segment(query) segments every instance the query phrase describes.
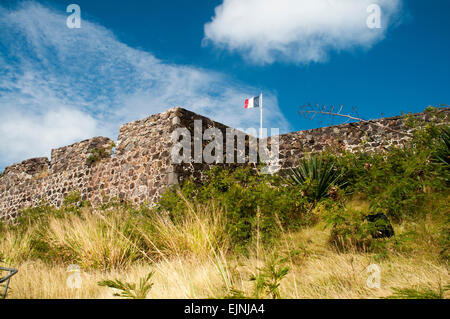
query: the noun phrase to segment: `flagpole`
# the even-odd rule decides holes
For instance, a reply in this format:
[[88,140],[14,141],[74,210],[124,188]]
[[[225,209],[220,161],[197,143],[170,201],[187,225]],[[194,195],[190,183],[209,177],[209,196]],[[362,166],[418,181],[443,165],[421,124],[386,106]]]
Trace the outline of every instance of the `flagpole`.
[[263,137],[263,106],[262,95],[262,91],[260,94],[260,102],[259,100],[260,108],[260,139],[264,138]]

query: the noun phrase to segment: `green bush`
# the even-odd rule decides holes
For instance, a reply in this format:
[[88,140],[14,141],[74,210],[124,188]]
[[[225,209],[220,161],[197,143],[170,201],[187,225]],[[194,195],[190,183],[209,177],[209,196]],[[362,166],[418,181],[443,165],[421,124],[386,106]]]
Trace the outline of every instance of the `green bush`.
[[385,299],[445,299],[444,295],[446,291],[450,290],[450,285],[443,287],[440,283],[439,286],[436,290],[428,288],[418,288],[420,289],[412,288],[391,288],[394,292],[393,294]]
[[43,200],[37,205],[33,207],[29,207],[21,210],[15,220],[14,227],[26,229],[30,226],[37,224],[44,224],[48,221],[49,217],[63,218],[71,214],[80,215],[82,208],[90,206],[89,201],[83,201],[79,192],[70,192],[63,200],[61,208],[57,208],[53,206],[47,201]]
[[92,165],[102,160],[102,159],[109,158],[111,155],[115,146],[115,145],[112,141],[106,148],[104,147],[98,148],[94,148],[90,150],[90,154],[87,159],[87,163],[88,165]]
[[362,211],[347,209],[340,204],[336,203],[325,202],[325,211],[328,213],[323,217],[328,227],[331,227],[328,243],[339,251],[355,250],[368,252],[385,253],[388,244],[391,240],[387,238],[380,238],[379,232],[388,228],[390,224],[383,220],[377,220],[373,222],[369,221],[367,217],[367,213]]
[[[443,148],[442,128],[430,125],[422,129],[417,129],[414,134],[414,138],[403,148],[391,148],[388,152],[378,153],[355,153],[345,152],[339,155],[329,154],[343,171],[343,178],[347,183],[344,190],[348,194],[355,194],[370,202],[370,213],[385,213],[390,220],[397,223],[406,220],[420,220],[426,217],[431,217],[440,221],[448,215],[449,208],[448,201],[449,194],[448,181],[448,171],[443,164],[436,165],[432,160],[439,149]],[[330,242],[341,249],[350,247],[383,252],[388,245],[396,249],[407,249],[403,246],[403,241],[397,236],[394,240],[386,239],[375,240],[371,234],[370,225],[364,220],[364,212],[350,212],[341,207],[337,211],[327,207],[329,213],[328,220],[332,227]],[[441,254],[444,259],[448,259],[449,243],[448,227],[444,227],[440,236]]]
[[17,229],[25,230],[31,226],[38,224],[46,223],[50,216],[58,216],[62,213],[59,210],[45,201],[41,201],[39,205],[33,207],[29,207],[24,209],[19,212],[14,224],[9,227],[14,227]]
[[82,208],[90,206],[90,205],[89,201],[83,201],[80,193],[75,191],[68,194],[64,199],[62,205],[61,210],[67,213],[75,213],[80,214]]
[[288,258],[280,256],[275,252],[268,257],[262,268],[257,268],[254,274],[250,276],[250,279],[253,283],[253,291],[250,296],[246,296],[244,292],[233,287],[230,288],[228,294],[223,298],[228,299],[264,299],[268,297],[275,299],[280,299],[281,295],[279,290],[282,280],[285,278],[289,271],[289,267],[286,266]]
[[324,218],[328,226],[331,226],[331,230],[329,240],[330,244],[340,250],[346,250],[355,247],[360,249],[366,246],[369,240],[369,235],[368,231],[364,226],[363,212],[346,210],[342,207],[332,207],[328,209],[328,214]]
[[442,128],[439,140],[437,149],[434,155],[434,161],[442,165],[448,170],[450,167],[450,126],[447,126]]
[[372,210],[385,212],[390,219],[397,222],[406,219],[424,217],[428,212],[429,202],[432,197],[445,197],[448,192],[448,171],[446,172],[442,165],[434,165],[431,160],[439,144],[440,129],[432,126],[427,128],[415,131],[415,137],[403,148],[391,148],[388,152],[378,153],[355,153],[345,152],[339,156],[333,154],[329,154],[343,171],[343,179],[346,183],[345,188],[346,193],[358,194],[370,201]]
[[163,195],[159,203],[159,211],[169,211],[172,220],[181,219],[186,208],[177,191],[185,197],[197,203],[202,203],[212,200],[216,201],[227,215],[227,230],[232,240],[232,244],[238,248],[244,247],[251,242],[257,229],[261,232],[263,242],[268,243],[277,237],[280,226],[286,229],[294,229],[311,222],[311,216],[310,211],[312,206],[305,197],[301,195],[301,187],[288,185],[281,177],[258,174],[249,168],[239,168],[234,171],[227,170],[216,167],[208,171],[208,181],[199,186],[192,181],[188,181]]
[[279,257],[275,252],[268,261],[267,260],[263,268],[258,271],[255,275],[251,276],[250,280],[254,281],[255,285],[254,290],[254,298],[259,299],[263,298],[266,296],[271,296],[272,299],[280,299],[281,297],[279,289],[282,279],[287,275],[289,271],[289,267],[285,266],[287,262],[288,258]]
[[149,292],[153,286],[153,282],[150,281],[155,272],[152,271],[144,277],[140,278],[139,283],[140,284],[124,282],[118,279],[112,280],[103,280],[98,282],[98,285],[111,288],[116,289],[120,291],[120,293],[115,293],[112,295],[129,299],[146,299]]

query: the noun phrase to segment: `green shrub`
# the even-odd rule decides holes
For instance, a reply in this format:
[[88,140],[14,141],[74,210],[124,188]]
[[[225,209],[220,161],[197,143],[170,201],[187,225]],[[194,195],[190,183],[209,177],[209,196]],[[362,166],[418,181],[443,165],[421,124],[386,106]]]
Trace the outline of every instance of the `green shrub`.
[[36,206],[20,210],[15,220],[14,227],[27,229],[30,226],[37,224],[46,224],[49,218],[52,217],[62,218],[71,215],[80,215],[83,208],[90,206],[90,203],[81,199],[80,193],[75,191],[68,194],[63,200],[61,208],[56,208],[47,201],[43,200]]
[[359,249],[366,248],[369,241],[369,231],[364,227],[363,213],[359,212],[349,211],[343,209],[338,212],[336,211],[325,217],[327,224],[332,227],[330,232],[329,243],[333,246],[340,250],[344,250],[355,247]]
[[423,129],[416,130],[414,138],[403,148],[397,147],[391,148],[388,152],[378,153],[355,153],[345,152],[339,156],[332,154],[326,155],[334,158],[337,165],[343,170],[343,179],[346,183],[345,188],[346,193],[353,193],[358,194],[370,201],[372,210],[386,213],[389,218],[396,222],[406,219],[422,218],[430,213],[428,209],[430,202],[435,197],[445,197],[448,192],[448,171],[446,172],[442,165],[434,165],[431,160],[437,148],[440,134],[440,129],[432,125]]
[[377,252],[378,253],[382,253],[386,250],[386,245],[389,240],[385,238],[379,238],[379,231],[386,229],[391,225],[387,222],[382,220],[378,220],[374,222],[369,221],[365,212],[346,209],[338,204],[335,204],[331,206],[329,205],[327,209],[328,213],[324,218],[325,222],[331,229],[329,240],[329,243],[339,251],[353,250]]
[[130,299],[146,299],[147,296],[153,285],[153,284],[150,280],[154,273],[153,271],[144,277],[139,279],[139,284],[134,283],[130,283],[124,282],[118,279],[112,280],[105,280],[98,282],[98,286],[103,286],[119,290],[121,293],[115,293],[112,295]]
[[115,145],[112,141],[109,146],[105,148],[106,147],[97,148],[93,148],[90,150],[90,154],[87,159],[87,163],[88,165],[92,165],[97,162],[101,161],[102,159],[109,158],[111,155],[115,146]]
[[[227,216],[227,231],[230,235],[232,243],[237,248],[243,248],[252,241],[257,227],[261,233],[263,242],[268,243],[275,239],[279,231],[279,224],[288,229],[294,229],[311,222],[311,216],[310,211],[312,206],[305,197],[301,196],[300,187],[288,185],[281,177],[257,174],[249,168],[239,168],[234,171],[227,170],[216,167],[208,171],[208,181],[199,186],[192,181],[188,181],[172,190],[167,191],[162,197],[159,203],[159,211],[169,211],[171,218],[175,221],[183,216],[186,208],[181,197],[175,192],[179,192],[185,197],[196,203],[204,203],[212,199],[221,207]],[[261,215],[257,218],[258,209]]]
[[447,126],[442,128],[438,144],[437,149],[434,155],[434,161],[440,164],[445,166],[446,170],[450,168],[450,126]]
[[263,299],[269,297],[273,299],[280,299],[281,295],[279,289],[282,280],[285,278],[289,271],[289,269],[286,265],[288,258],[279,256],[277,253],[273,253],[265,262],[264,266],[262,268],[258,268],[254,275],[250,276],[250,280],[254,283],[252,295],[247,297],[244,292],[233,287],[229,291],[225,298],[226,299]]
[[289,267],[285,266],[287,259],[279,256],[275,252],[271,257],[265,264],[263,268],[258,271],[255,275],[251,276],[250,280],[254,281],[255,285],[254,292],[254,297],[257,299],[263,298],[266,296],[271,296],[272,299],[280,299],[281,297],[279,290],[279,287],[283,278],[288,274]]
[[42,200],[40,204],[33,207],[29,207],[25,209],[19,211],[18,216],[16,217],[14,225],[9,226],[11,227],[15,227],[15,228],[24,230],[36,224],[42,224],[47,222],[49,217],[56,216],[61,214],[60,210],[59,210],[45,201]]
[[450,284],[444,287],[440,284],[438,289],[422,288],[417,289],[413,288],[391,288],[395,292],[390,296],[385,299],[445,299],[444,295],[446,291],[450,290]]
[[83,201],[80,193],[76,191],[68,194],[64,199],[62,205],[61,210],[67,213],[75,213],[80,214],[82,208],[90,206],[90,205],[89,201]]

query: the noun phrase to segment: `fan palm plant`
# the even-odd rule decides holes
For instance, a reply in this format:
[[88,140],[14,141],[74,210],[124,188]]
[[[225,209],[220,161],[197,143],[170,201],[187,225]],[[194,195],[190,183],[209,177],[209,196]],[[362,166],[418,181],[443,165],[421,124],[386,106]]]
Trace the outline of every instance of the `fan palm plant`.
[[439,140],[437,151],[435,155],[435,161],[446,166],[448,169],[450,166],[450,126],[445,126],[442,130]]
[[329,196],[331,190],[336,187],[341,187],[346,183],[342,181],[343,171],[337,168],[333,162],[324,158],[321,156],[312,156],[307,158],[302,159],[298,167],[290,169],[289,180],[296,185],[302,185],[304,188],[305,195],[310,197],[314,200],[319,200],[324,197]]

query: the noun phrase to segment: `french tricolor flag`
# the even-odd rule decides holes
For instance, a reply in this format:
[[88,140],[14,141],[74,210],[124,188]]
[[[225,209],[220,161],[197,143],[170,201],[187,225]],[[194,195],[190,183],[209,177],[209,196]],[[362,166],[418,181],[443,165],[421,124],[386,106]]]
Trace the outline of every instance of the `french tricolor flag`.
[[260,112],[260,133],[259,135],[261,139],[263,136],[263,97],[262,92],[259,96],[251,98],[245,100],[245,109],[255,108],[259,108]]
[[245,100],[245,109],[256,108],[261,107],[261,96],[257,96],[257,97],[250,98]]

